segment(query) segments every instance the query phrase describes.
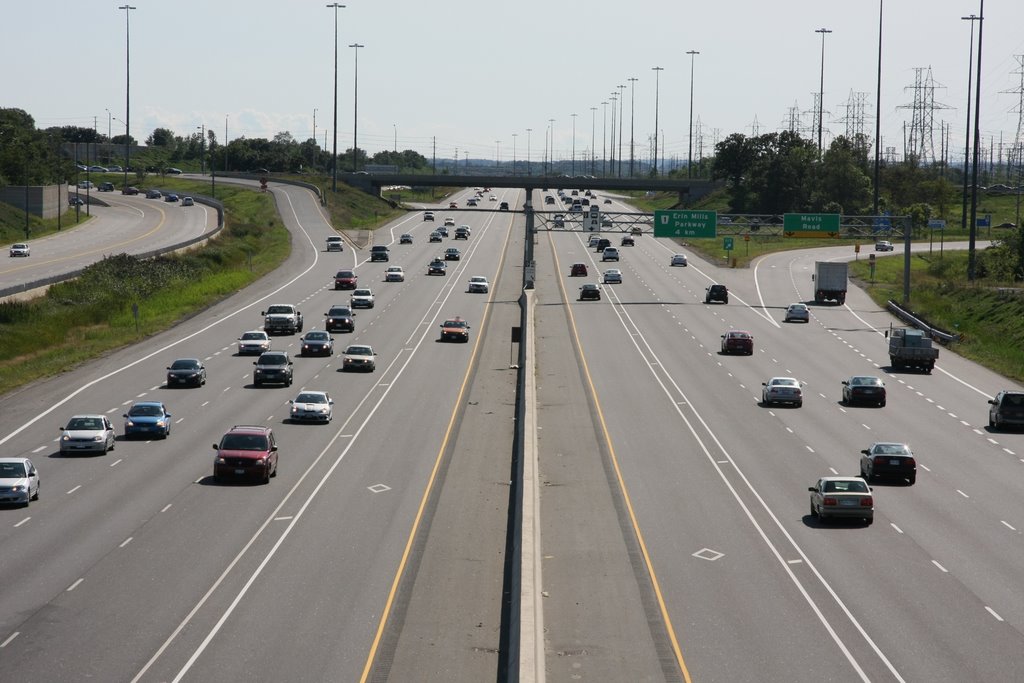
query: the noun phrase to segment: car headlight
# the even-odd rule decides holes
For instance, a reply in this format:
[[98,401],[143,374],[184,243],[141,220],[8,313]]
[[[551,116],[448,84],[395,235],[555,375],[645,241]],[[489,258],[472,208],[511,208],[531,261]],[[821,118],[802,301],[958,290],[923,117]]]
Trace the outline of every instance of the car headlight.
[[19,492],[23,492],[27,490],[27,487],[23,485],[16,485],[11,487],[11,491],[14,492],[18,493]]
[[65,441],[70,441],[70,435],[66,434],[66,433],[62,435],[62,440]]
[[132,427],[134,426],[134,422],[131,420],[126,420],[125,426],[128,427]]
[[156,426],[159,427],[165,427],[167,424],[166,420],[160,420],[156,422]]
[[93,437],[92,440],[96,442],[102,441],[104,438],[104,437],[100,435],[97,435]]
[[293,414],[299,412],[299,407],[297,406],[293,406],[291,410],[291,411]]
[[226,459],[222,456],[217,456],[214,461],[218,464],[226,464]]

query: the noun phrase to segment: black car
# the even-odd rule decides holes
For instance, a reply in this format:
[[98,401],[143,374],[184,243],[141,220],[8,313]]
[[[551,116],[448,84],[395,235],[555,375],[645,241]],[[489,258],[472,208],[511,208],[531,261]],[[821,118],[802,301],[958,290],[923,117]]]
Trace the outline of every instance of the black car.
[[400,236],[399,243],[402,244],[413,244],[413,235],[406,233]]
[[292,363],[287,353],[283,351],[264,352],[254,364],[255,368],[253,376],[253,382],[256,387],[265,384],[281,384],[290,387],[293,378]]
[[385,262],[389,261],[389,250],[387,246],[381,245],[375,245],[371,247],[370,254],[370,262],[381,261]]
[[887,442],[877,442],[867,449],[861,450],[860,469],[861,477],[870,483],[874,478],[888,477],[907,480],[910,486],[916,482],[916,460],[908,444]]
[[457,261],[461,259],[461,253],[458,248],[453,247],[449,248],[445,251],[444,258],[446,260],[452,260]]
[[207,380],[207,371],[201,360],[194,358],[184,358],[173,361],[171,366],[167,366],[167,386],[194,386],[198,387],[204,385]]
[[1024,392],[1018,391],[1004,391],[997,393],[996,397],[988,401],[990,405],[988,422],[990,428],[999,429],[1011,426],[1024,427]]
[[435,243],[435,242],[439,243],[443,241],[440,232],[434,231],[429,234],[428,241],[430,243]]
[[844,404],[851,405],[858,402],[873,404],[883,408],[886,404],[886,390],[884,384],[880,378],[872,376],[855,376],[843,381],[842,400]]
[[601,252],[607,247],[611,246],[611,241],[607,238],[601,238],[597,240],[596,245],[595,252]]
[[508,211],[509,209],[509,205],[507,201],[502,201],[499,205],[499,210],[504,211]]
[[347,306],[332,306],[325,315],[325,329],[329,332],[354,332],[354,319],[355,313]]
[[714,284],[706,288],[705,303],[718,302],[726,304],[728,303],[728,291],[725,285],[719,284]]
[[631,236],[627,235],[627,236],[622,237],[621,241],[620,246],[635,246],[635,239]]
[[324,355],[329,356],[333,354],[334,340],[327,331],[311,330],[304,335],[301,340],[301,356]]
[[444,260],[439,259],[435,259],[428,264],[428,268],[427,275],[446,275],[446,264]]
[[597,284],[588,283],[580,287],[579,301],[590,300],[600,300],[601,298],[600,289]]

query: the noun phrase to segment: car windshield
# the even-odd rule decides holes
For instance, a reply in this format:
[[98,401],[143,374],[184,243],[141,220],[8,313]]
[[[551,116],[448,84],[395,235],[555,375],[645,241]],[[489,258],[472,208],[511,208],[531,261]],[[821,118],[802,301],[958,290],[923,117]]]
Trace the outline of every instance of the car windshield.
[[864,377],[852,377],[849,383],[852,386],[880,386],[882,383],[879,378],[866,376]]
[[261,332],[247,332],[242,335],[241,340],[264,340],[267,338],[265,333]]
[[348,355],[372,355],[373,353],[371,347],[365,346],[351,346],[347,348],[345,353]]
[[160,405],[144,404],[139,404],[133,406],[128,412],[129,417],[150,416],[161,416],[165,413],[163,409]]
[[891,455],[910,455],[910,450],[906,444],[876,444],[874,451],[875,454]]
[[355,277],[355,274],[351,271],[339,271],[335,277],[342,278],[350,278]]
[[476,283],[485,283],[487,282],[486,278],[482,277],[472,277],[470,281]]
[[273,354],[265,354],[259,358],[259,365],[283,365],[287,363],[285,355]]
[[749,339],[750,335],[745,332],[733,332],[729,333],[730,338],[739,339]]
[[326,404],[327,400],[326,395],[321,393],[301,393],[295,400],[296,403],[307,403]]
[[444,327],[465,328],[467,325],[466,321],[460,320],[449,320],[444,323]]
[[268,308],[267,313],[270,314],[290,314],[292,311],[290,306],[284,305],[273,305]]
[[358,289],[353,291],[353,296],[370,296],[372,292],[368,289]]
[[0,478],[22,478],[27,477],[25,465],[22,463],[0,463]]
[[316,341],[326,341],[328,338],[328,334],[325,332],[317,331],[315,332],[310,332],[306,334],[306,339]]
[[180,359],[174,361],[171,366],[171,370],[187,370],[198,369],[199,365],[199,361],[194,359]]
[[798,386],[799,383],[795,380],[786,378],[776,378],[771,381],[771,384],[777,386]]
[[332,307],[330,310],[328,315],[332,317],[346,317],[351,315],[351,310],[347,307]]
[[1003,398],[1003,403],[1004,405],[1017,407],[1024,406],[1024,394],[1006,394]]
[[839,481],[827,481],[824,488],[825,492],[852,493],[868,493],[868,488],[864,482],[859,480],[841,480]]
[[220,448],[224,450],[268,451],[266,436],[255,434],[228,434],[223,437]]
[[68,422],[66,429],[69,430],[102,430],[103,428],[102,420],[100,418],[86,417],[79,418],[74,418]]

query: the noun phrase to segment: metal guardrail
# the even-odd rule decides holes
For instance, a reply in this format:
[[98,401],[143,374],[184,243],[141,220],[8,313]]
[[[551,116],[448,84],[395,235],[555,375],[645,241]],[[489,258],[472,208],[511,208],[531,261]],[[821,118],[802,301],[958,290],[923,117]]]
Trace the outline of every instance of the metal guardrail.
[[[175,244],[141,253],[133,254],[136,258],[147,259],[167,254],[206,240],[218,233],[224,226],[224,204],[218,200],[204,195],[189,195],[197,202],[214,208],[217,212],[217,223],[214,228],[198,236]],[[84,272],[85,268],[81,268],[70,272],[0,289],[0,299],[77,278]]]
[[960,333],[950,333],[932,326],[928,322],[917,316],[913,312],[903,308],[893,300],[888,300],[887,305],[888,310],[906,323],[924,331],[931,337],[947,344],[960,341],[961,337]]

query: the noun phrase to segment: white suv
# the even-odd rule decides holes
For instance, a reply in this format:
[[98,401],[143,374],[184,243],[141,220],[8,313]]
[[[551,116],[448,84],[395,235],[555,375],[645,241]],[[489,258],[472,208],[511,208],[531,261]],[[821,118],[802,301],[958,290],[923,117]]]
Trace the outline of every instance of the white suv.
[[373,292],[368,288],[357,288],[352,292],[350,303],[351,308],[373,308],[375,302]]

